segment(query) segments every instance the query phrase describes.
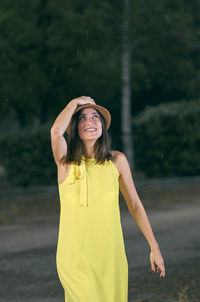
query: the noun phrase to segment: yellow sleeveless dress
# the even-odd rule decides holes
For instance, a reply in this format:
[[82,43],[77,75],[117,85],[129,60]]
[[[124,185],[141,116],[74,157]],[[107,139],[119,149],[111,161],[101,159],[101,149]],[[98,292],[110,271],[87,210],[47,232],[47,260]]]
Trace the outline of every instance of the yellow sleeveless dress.
[[123,234],[121,224],[119,204],[119,173],[115,165],[111,160],[107,160],[102,164],[96,164],[95,159],[87,159],[83,157],[81,165],[71,164],[69,174],[63,183],[58,185],[60,200],[60,217],[56,259],[57,269],[58,275],[65,292],[65,302],[127,302],[128,296],[128,264],[125,250]]

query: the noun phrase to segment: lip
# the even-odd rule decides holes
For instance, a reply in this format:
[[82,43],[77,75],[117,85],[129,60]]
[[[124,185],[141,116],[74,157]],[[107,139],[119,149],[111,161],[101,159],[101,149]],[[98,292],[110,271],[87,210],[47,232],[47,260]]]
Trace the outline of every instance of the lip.
[[88,131],[88,130],[92,130],[96,131],[98,129],[96,128],[88,128],[83,131],[89,132]]

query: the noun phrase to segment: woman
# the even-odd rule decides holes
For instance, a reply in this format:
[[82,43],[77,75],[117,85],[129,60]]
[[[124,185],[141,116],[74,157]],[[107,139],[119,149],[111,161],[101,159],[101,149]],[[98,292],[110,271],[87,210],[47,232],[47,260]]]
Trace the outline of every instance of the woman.
[[[64,109],[58,116],[51,129],[51,138],[53,154],[57,165],[60,202],[60,221],[56,260],[58,273],[60,280],[65,292],[65,302],[126,302],[128,297],[128,264],[126,256],[121,225],[118,197],[119,189],[122,193],[132,216],[147,240],[151,249],[150,257],[151,267],[153,272],[157,271],[161,277],[165,277],[165,269],[163,259],[145,211],[136,191],[127,159],[125,155],[118,151],[110,150],[110,139],[107,131],[110,125],[111,119],[110,114],[107,109],[96,104],[92,98],[83,96],[70,101]],[[69,140],[67,145],[63,135],[67,131]]]

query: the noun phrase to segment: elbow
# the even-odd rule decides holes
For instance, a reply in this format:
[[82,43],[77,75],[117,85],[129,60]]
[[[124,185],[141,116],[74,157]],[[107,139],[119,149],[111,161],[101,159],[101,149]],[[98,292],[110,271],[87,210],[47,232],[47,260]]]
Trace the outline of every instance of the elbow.
[[137,204],[133,203],[131,203],[131,210],[134,214],[135,213],[138,207]]
[[138,204],[137,200],[135,200],[131,202],[131,209],[133,213],[137,212],[137,211],[140,207],[139,202]]
[[132,216],[134,217],[135,213],[137,212],[138,206],[136,202],[131,200],[127,198],[125,200],[129,211]]
[[54,125],[51,127],[51,128],[50,132],[51,136],[59,136],[63,135],[62,131],[61,130],[58,126]]

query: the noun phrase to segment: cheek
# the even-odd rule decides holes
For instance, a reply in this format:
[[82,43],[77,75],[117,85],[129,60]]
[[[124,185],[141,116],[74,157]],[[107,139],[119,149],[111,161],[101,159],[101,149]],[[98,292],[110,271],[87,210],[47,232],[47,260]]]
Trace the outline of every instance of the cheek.
[[99,131],[102,135],[102,124],[99,128]]
[[99,124],[98,127],[100,132],[102,133],[102,125],[100,121],[99,120]]
[[81,119],[78,123],[78,131],[81,131],[83,128],[83,121]]
[[99,128],[97,132],[97,136],[99,139],[102,135],[102,131],[103,133],[102,128],[103,127],[99,127]]
[[78,130],[79,138],[81,136],[83,132],[80,122],[79,122],[78,126]]

